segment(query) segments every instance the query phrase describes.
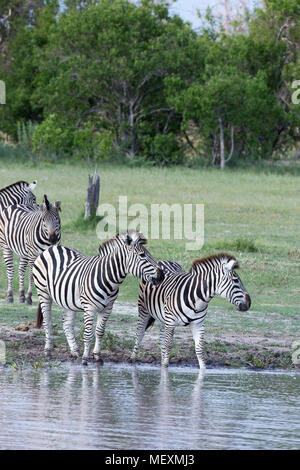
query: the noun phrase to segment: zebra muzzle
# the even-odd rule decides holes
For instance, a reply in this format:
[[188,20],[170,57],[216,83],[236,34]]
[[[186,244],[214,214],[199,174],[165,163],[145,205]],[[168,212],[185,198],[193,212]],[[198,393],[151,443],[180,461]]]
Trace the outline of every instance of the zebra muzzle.
[[50,234],[49,239],[49,241],[53,244],[55,244],[57,241],[57,236],[54,232],[53,234]]
[[251,299],[249,295],[250,294],[245,294],[245,298],[244,302],[241,302],[238,306],[238,310],[241,311],[246,311],[250,308],[251,304]]

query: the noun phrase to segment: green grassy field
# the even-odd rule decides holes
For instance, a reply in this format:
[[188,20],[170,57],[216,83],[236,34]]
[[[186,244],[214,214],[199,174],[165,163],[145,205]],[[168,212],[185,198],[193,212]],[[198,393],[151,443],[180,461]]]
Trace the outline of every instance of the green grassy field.
[[[298,311],[300,288],[300,246],[299,242],[300,224],[300,180],[299,176],[266,174],[248,171],[226,171],[222,173],[218,170],[208,169],[190,169],[181,167],[164,169],[156,168],[134,168],[106,165],[100,165],[101,189],[100,202],[112,203],[117,207],[119,195],[127,195],[128,204],[141,203],[150,208],[150,203],[203,203],[205,208],[205,242],[201,251],[185,251],[186,240],[149,240],[149,248],[156,259],[170,259],[179,261],[187,270],[195,258],[221,251],[227,251],[235,255],[239,260],[242,268],[240,274],[253,299],[253,308],[267,311],[271,309],[280,310],[285,314],[291,311]],[[78,226],[74,223],[83,211],[87,187],[88,167],[76,165],[63,165],[32,168],[7,164],[0,167],[0,188],[20,179],[30,181],[38,179],[36,194],[39,203],[46,192],[51,201],[62,200],[62,244],[76,248],[87,254],[95,254],[101,241],[97,238],[95,229],[85,230],[84,226]],[[129,277],[120,291],[120,299],[136,301],[138,281]],[[0,293],[4,296],[6,289],[6,275],[2,259],[0,269]]]

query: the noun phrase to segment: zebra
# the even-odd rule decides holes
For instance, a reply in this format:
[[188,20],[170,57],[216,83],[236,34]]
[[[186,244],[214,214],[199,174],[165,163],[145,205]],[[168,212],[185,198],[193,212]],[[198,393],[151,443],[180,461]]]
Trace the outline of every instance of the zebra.
[[[32,270],[32,266],[35,259],[42,251],[54,244],[59,244],[61,239],[60,222],[59,212],[61,209],[61,204],[59,200],[52,205],[45,194],[43,204],[39,206],[35,204],[31,206],[29,205],[12,205],[0,211],[0,247],[2,247],[4,260],[6,265],[8,279],[7,302],[9,303],[13,302],[13,278],[14,274],[13,253],[20,255],[19,276],[19,301],[22,303],[32,304],[32,289],[33,285]],[[29,285],[27,294],[25,299],[24,280],[27,264],[29,264]]]
[[204,322],[210,300],[217,294],[226,299],[233,304],[241,311],[247,311],[251,305],[251,299],[235,269],[239,268],[237,258],[225,253],[221,253],[200,259],[195,259],[188,274],[177,262],[161,261],[157,264],[164,273],[164,279],[158,286],[142,281],[140,283],[140,287],[138,303],[139,316],[137,326],[135,344],[130,358],[130,362],[135,362],[140,345],[146,330],[155,320],[159,320],[163,325],[161,332],[161,366],[168,366],[169,356],[173,341],[175,326],[190,326],[195,345],[195,350],[200,369],[205,369],[203,350],[204,330]]
[[99,246],[99,256],[87,256],[73,249],[62,246],[52,247],[40,254],[35,261],[33,267],[33,276],[39,299],[39,305],[37,313],[37,325],[39,329],[43,323],[45,334],[45,352],[48,356],[52,350],[51,333],[52,329],[51,320],[51,305],[53,301],[64,309],[63,324],[63,329],[69,346],[71,357],[79,358],[79,351],[74,334],[74,324],[77,311],[83,312],[84,330],[84,350],[82,358],[82,364],[88,364],[90,346],[94,336],[93,327],[94,317],[97,312],[96,339],[93,353],[94,359],[98,362],[103,362],[100,355],[101,345],[106,323],[118,294],[120,286],[128,273],[147,281],[158,282],[162,279],[162,272],[157,273],[157,263],[144,245],[148,242],[142,233],[131,231],[119,234]]
[[30,184],[24,181],[19,181],[15,183],[1,189],[0,190],[0,211],[7,207],[11,205],[20,204],[25,204],[32,205],[36,203],[36,198],[32,191],[36,188],[37,181],[34,181]]

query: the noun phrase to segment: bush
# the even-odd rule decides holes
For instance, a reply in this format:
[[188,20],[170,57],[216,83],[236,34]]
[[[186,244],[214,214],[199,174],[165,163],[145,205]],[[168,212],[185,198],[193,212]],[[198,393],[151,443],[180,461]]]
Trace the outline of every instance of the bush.
[[155,164],[164,166],[165,165],[179,164],[183,162],[184,156],[181,150],[175,134],[171,132],[167,134],[157,134],[153,137],[148,136],[144,140],[145,147],[144,156],[147,155],[147,158],[155,162]]
[[32,149],[32,139],[36,125],[32,123],[32,121],[25,122],[19,121],[18,120],[17,127],[17,134],[18,144],[30,150]]
[[56,114],[50,114],[43,122],[35,127],[32,137],[32,146],[34,151],[38,153],[48,152],[53,153],[57,155],[64,155],[69,153],[73,143],[73,134],[70,128],[69,128],[62,123],[60,123]]
[[255,243],[253,239],[247,238],[241,238],[243,237],[232,240],[221,240],[215,243],[214,246],[217,249],[223,249],[243,252],[247,252],[252,253],[260,251],[258,247]]

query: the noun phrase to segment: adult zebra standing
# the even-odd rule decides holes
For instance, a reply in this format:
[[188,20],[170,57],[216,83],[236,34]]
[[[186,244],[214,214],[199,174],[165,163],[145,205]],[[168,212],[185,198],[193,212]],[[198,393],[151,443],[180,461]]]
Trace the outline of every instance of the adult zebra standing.
[[30,184],[24,181],[19,181],[15,183],[1,189],[0,190],[0,211],[5,208],[11,205],[20,204],[33,205],[36,201],[36,197],[32,192],[35,188],[37,183],[38,182],[34,181]]
[[157,271],[157,264],[145,246],[147,240],[142,234],[134,231],[128,231],[107,241],[100,246],[98,256],[86,256],[76,250],[71,249],[61,246],[52,247],[39,255],[33,266],[33,275],[39,298],[40,303],[37,316],[37,327],[41,327],[42,321],[45,331],[45,350],[46,354],[52,349],[51,336],[52,327],[51,322],[51,305],[53,300],[64,309],[63,328],[73,357],[79,357],[79,351],[74,334],[74,328],[75,316],[78,311],[83,312],[84,326],[84,351],[82,360],[83,364],[87,364],[91,343],[94,335],[93,330],[94,317],[97,313],[96,336],[95,346],[93,352],[95,359],[102,362],[100,351],[106,323],[118,294],[120,285],[128,274],[139,277],[146,281],[159,282]]
[[[44,202],[41,206],[19,205],[12,205],[0,211],[0,246],[3,250],[3,255],[6,266],[8,281],[7,302],[13,302],[13,278],[14,272],[13,253],[20,255],[19,276],[19,298],[20,302],[25,302],[32,305],[32,288],[33,284],[32,271],[32,266],[34,261],[39,254],[50,246],[55,244],[59,244],[61,239],[59,210],[61,205],[59,200],[52,205],[44,194]],[[29,285],[27,294],[25,300],[24,284],[24,280],[27,264],[29,264]]]
[[135,362],[140,344],[148,327],[156,320],[163,323],[161,335],[161,358],[163,366],[168,366],[169,356],[173,341],[175,326],[190,326],[195,344],[195,349],[200,369],[205,367],[203,355],[204,323],[209,302],[217,294],[237,306],[240,311],[245,311],[249,309],[251,304],[250,296],[244,287],[240,278],[234,269],[238,269],[238,262],[233,256],[222,253],[193,261],[190,273],[185,273],[182,267],[177,263],[166,261],[162,261],[157,264],[164,271],[164,279],[158,287],[153,284],[141,281],[138,304],[139,310],[139,316],[137,328],[135,345],[131,357],[131,361]]

